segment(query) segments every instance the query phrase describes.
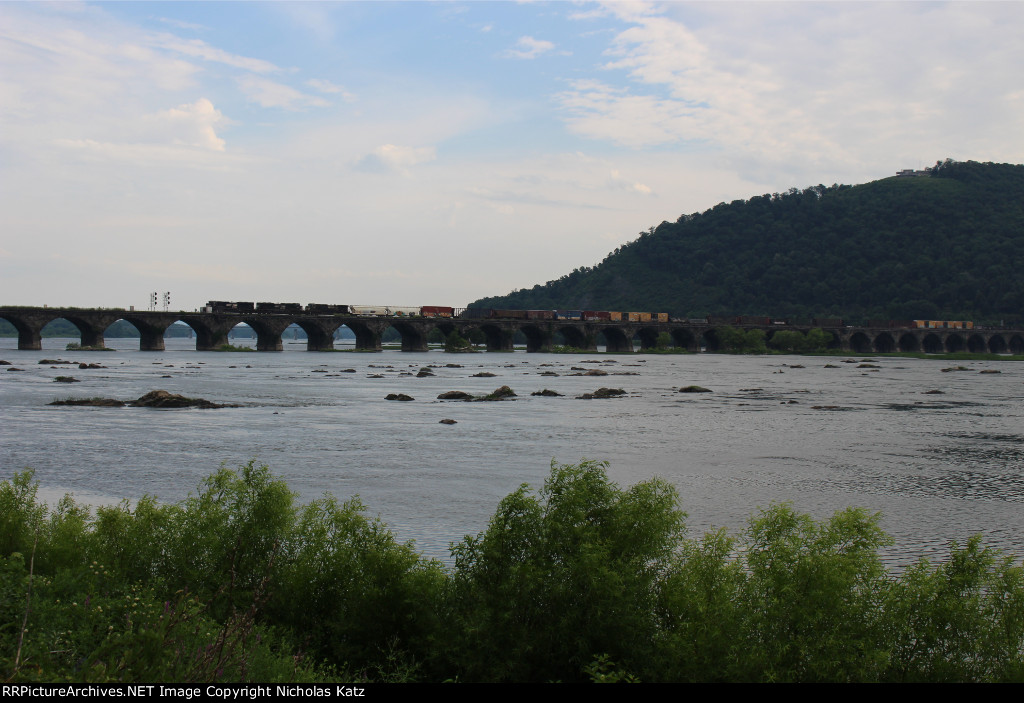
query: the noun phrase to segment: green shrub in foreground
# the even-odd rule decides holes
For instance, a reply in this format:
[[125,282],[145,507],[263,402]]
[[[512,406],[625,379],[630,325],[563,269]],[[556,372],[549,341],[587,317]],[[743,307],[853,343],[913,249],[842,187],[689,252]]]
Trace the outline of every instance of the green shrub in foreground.
[[455,558],[452,611],[456,636],[456,660],[463,678],[474,680],[575,680],[596,656],[604,654],[634,670],[650,655],[659,631],[654,602],[685,529],[675,489],[662,480],[646,481],[624,491],[608,481],[603,463],[585,461],[577,465],[552,464],[551,476],[536,497],[526,485],[502,500],[487,530],[452,547]]
[[255,463],[214,473],[184,502],[163,506],[150,497],[91,512],[66,497],[52,510],[38,502],[30,471],[0,485],[0,678],[16,681],[306,681],[327,679],[509,681],[1024,681],[1024,572],[1012,559],[971,540],[938,565],[922,560],[896,576],[884,569],[877,554],[892,541],[879,527],[879,516],[851,508],[820,522],[780,504],[754,515],[745,531],[733,537],[723,530],[690,539],[674,487],[656,478],[623,490],[608,480],[604,463],[584,461],[577,465],[552,464],[550,477],[538,493],[524,485],[501,501],[486,530],[453,546],[454,567],[446,568],[398,541],[381,521],[366,517],[358,499],[342,502],[328,496],[299,508],[285,483]]

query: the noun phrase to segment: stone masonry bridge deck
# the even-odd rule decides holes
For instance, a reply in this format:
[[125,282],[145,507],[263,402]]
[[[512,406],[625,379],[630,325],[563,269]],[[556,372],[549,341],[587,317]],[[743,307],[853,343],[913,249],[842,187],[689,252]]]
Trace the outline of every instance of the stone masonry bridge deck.
[[[658,336],[666,331],[676,346],[692,351],[715,350],[719,347],[714,325],[694,321],[644,322],[507,319],[476,319],[429,317],[384,317],[345,315],[174,312],[42,307],[0,307],[0,319],[6,319],[19,333],[18,349],[41,350],[41,331],[51,320],[66,319],[79,329],[82,347],[104,347],[104,331],[118,319],[131,323],[140,333],[140,351],[164,351],[164,333],[174,322],[184,322],[194,330],[198,351],[214,350],[228,343],[228,333],[241,322],[255,330],[258,351],[282,351],[282,333],[293,323],[306,331],[308,351],[333,350],[335,331],[345,325],[355,334],[357,351],[380,351],[383,333],[391,326],[401,335],[401,351],[428,351],[427,336],[436,329],[446,336],[456,330],[463,338],[478,330],[485,336],[487,351],[512,351],[515,334],[522,331],[527,340],[527,352],[549,351],[558,332],[569,346],[585,351],[596,351],[599,335],[604,337],[607,352],[632,352],[637,338],[642,350],[656,348]],[[1024,354],[1024,329],[956,329],[850,327],[824,329],[833,337],[831,347],[861,353],[907,351],[934,353],[957,351]],[[743,329],[762,329],[768,338],[779,330],[809,331],[810,326],[778,325],[737,325]]]

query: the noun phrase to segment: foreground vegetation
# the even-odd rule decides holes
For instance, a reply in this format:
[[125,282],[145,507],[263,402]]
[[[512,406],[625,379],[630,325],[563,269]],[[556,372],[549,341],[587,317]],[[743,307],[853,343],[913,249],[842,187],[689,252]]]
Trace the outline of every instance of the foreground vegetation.
[[554,465],[539,493],[525,485],[501,501],[486,531],[452,546],[453,567],[425,558],[365,513],[360,501],[327,497],[299,507],[285,483],[254,463],[207,477],[196,494],[178,504],[164,506],[151,497],[91,512],[66,497],[52,511],[38,501],[31,471],[0,485],[0,678],[11,681],[266,681],[355,679],[385,681],[1021,681],[1024,677],[1024,572],[1008,558],[972,539],[939,564],[921,560],[896,577],[881,566],[879,550],[891,541],[878,526],[879,516],[849,508],[820,523],[779,504],[754,517],[740,536],[720,531],[689,539],[675,489],[657,478],[623,490],[608,480],[602,463],[584,461],[577,465]]

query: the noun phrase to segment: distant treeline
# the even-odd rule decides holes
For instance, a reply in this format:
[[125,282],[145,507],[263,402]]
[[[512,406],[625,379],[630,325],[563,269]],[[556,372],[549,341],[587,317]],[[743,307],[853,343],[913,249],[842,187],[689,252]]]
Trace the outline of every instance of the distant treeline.
[[959,319],[1020,324],[1024,312],[1024,165],[945,161],[932,168],[930,177],[893,177],[857,186],[821,185],[739,200],[655,226],[613,252],[596,266],[579,268],[557,280],[506,295],[476,300],[471,307],[514,309],[575,309],[667,312],[678,317],[743,314],[801,318],[832,317],[856,321],[871,319]]
[[452,545],[452,567],[424,557],[366,513],[358,498],[343,502],[329,496],[300,507],[285,483],[254,463],[212,474],[188,500],[166,506],[149,497],[91,511],[67,498],[50,510],[38,501],[31,471],[0,484],[0,676],[6,682],[457,681],[1024,681],[1024,573],[1018,564],[972,539],[935,564],[924,559],[895,576],[880,563],[879,550],[892,542],[878,526],[879,516],[849,508],[820,523],[781,504],[761,512],[735,537],[722,530],[690,538],[674,487],[655,478],[624,490],[608,480],[604,464],[586,461],[578,465],[554,465],[539,493],[524,485],[501,501],[485,532]]

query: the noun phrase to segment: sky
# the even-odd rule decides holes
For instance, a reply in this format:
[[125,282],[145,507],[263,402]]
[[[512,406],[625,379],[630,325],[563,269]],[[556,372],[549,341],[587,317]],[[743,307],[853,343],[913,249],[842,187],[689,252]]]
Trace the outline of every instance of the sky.
[[1024,2],[777,2],[651,3],[615,2],[0,2],[0,305],[146,307],[151,292],[171,292],[171,308],[190,310],[212,300],[456,306],[551,280],[601,259],[651,226],[734,200],[818,184],[867,182],[946,159],[1024,163]]

